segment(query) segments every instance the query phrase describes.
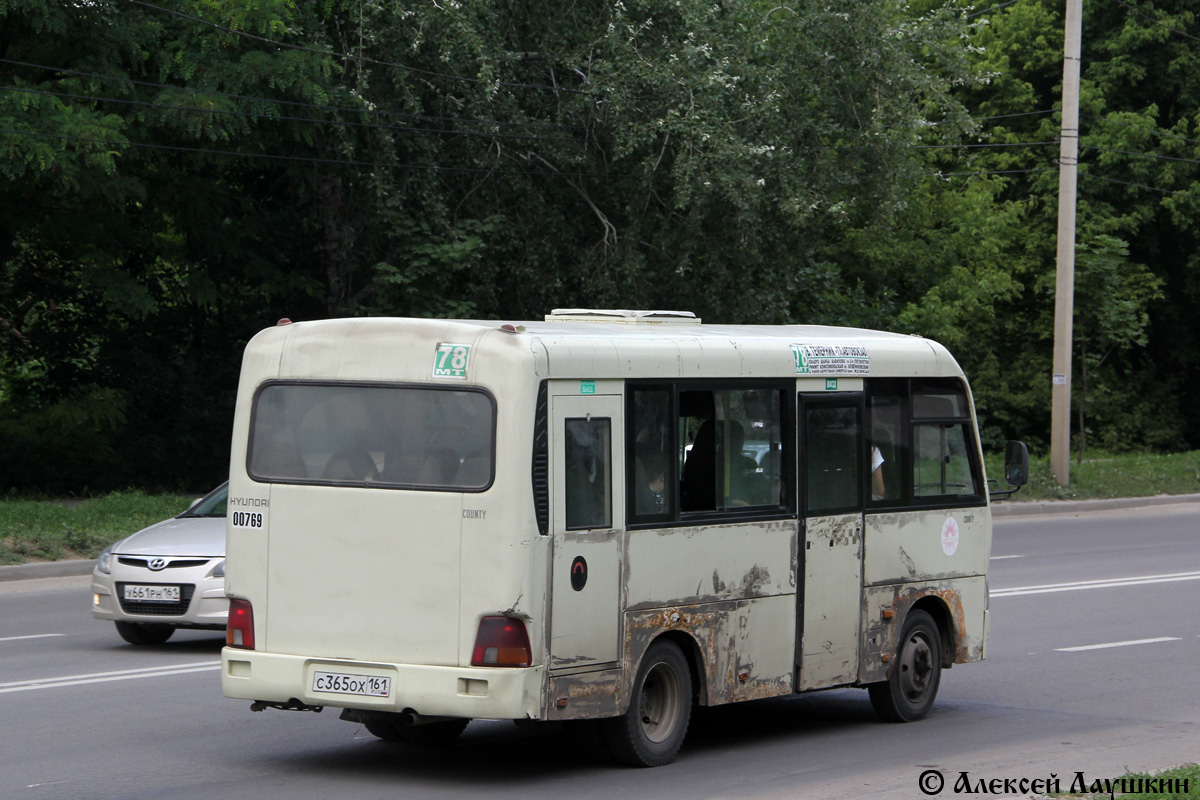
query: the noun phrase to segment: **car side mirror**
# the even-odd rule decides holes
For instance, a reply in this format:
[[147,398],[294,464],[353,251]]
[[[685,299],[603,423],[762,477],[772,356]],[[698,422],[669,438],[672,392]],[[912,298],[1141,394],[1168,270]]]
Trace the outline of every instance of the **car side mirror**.
[[1020,441],[1008,441],[1005,447],[1005,480],[1010,486],[1019,487],[1027,484],[1029,476],[1029,458],[1026,444]]

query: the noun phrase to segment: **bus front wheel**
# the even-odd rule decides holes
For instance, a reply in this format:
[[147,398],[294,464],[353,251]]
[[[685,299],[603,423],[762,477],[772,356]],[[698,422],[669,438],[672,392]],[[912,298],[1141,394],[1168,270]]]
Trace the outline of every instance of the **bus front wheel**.
[[630,707],[624,715],[603,721],[604,732],[610,752],[618,761],[634,766],[652,767],[665,765],[674,760],[682,745],[689,725],[692,705],[692,686],[689,666],[679,647],[670,641],[658,640],[649,647],[643,659],[631,692]]
[[913,610],[905,621],[893,665],[887,680],[867,686],[872,706],[883,719],[895,722],[909,722],[919,720],[926,716],[935,701],[940,682],[940,674],[942,659],[940,633],[932,617],[924,610]]

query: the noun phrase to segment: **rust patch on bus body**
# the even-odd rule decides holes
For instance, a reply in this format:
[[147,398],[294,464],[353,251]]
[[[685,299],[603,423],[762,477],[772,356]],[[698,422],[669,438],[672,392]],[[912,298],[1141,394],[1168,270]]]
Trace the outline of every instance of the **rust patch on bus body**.
[[[652,642],[665,634],[690,643],[692,651],[688,654],[697,666],[697,689],[701,705],[717,705],[731,702],[772,697],[792,693],[792,677],[790,672],[780,675],[761,675],[753,660],[747,657],[751,635],[749,621],[750,602],[746,600],[731,600],[692,606],[684,605],[627,614],[623,667],[626,674],[625,697],[629,695],[636,667]],[[766,574],[754,568],[743,579],[743,585],[748,585]]]
[[[984,644],[982,638],[972,639],[969,635],[960,591],[948,582],[912,586],[897,586],[890,602],[863,610],[868,614],[863,634],[863,652],[866,657],[860,671],[860,683],[868,683],[885,680],[894,664],[901,632],[911,610],[920,602],[929,598],[937,598],[937,607],[930,611],[943,636],[943,667],[948,668],[954,664],[982,660]],[[892,617],[886,620],[881,618],[884,610],[893,611]],[[889,656],[888,661],[883,661],[883,656]]]
[[551,675],[548,682],[547,707],[544,711],[544,718],[564,720],[601,718],[617,716],[623,711],[621,688],[624,671],[620,669],[609,669],[568,675]]
[[[757,662],[770,655],[781,631],[751,622],[753,604],[780,596],[795,598],[787,591],[796,587],[797,522],[792,518],[761,523],[761,534],[787,534],[788,574],[782,581],[782,564],[753,561],[736,573],[723,576],[716,570],[696,576],[698,583],[689,586],[677,596],[645,596],[638,602],[626,602],[618,669],[565,669],[566,675],[550,672],[547,683],[543,718],[563,720],[608,717],[624,713],[628,706],[636,673],[649,646],[662,635],[674,639],[695,668],[694,687],[701,705],[712,705],[791,694],[793,688],[790,652],[785,672],[777,666],[765,671]],[[637,536],[694,538],[700,534],[726,530],[740,531],[742,524],[729,524],[706,527],[638,531]],[[635,570],[626,547],[621,570],[621,596],[628,599]],[[774,587],[770,566],[776,566],[781,585]],[[794,598],[787,605],[794,608]]]

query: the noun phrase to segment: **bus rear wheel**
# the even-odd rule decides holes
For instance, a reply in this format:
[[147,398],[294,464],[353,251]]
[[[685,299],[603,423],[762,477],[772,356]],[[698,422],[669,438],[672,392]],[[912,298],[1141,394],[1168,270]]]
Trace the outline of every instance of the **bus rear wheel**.
[[406,721],[402,714],[388,713],[373,713],[365,716],[362,723],[369,733],[382,740],[392,742],[401,742],[436,747],[445,747],[451,745],[461,734],[469,724],[469,719],[452,719],[414,725]]
[[603,721],[603,730],[610,752],[617,761],[634,766],[654,767],[671,763],[678,753],[686,736],[692,708],[692,686],[689,666],[679,647],[670,641],[660,640],[651,645],[642,660],[631,692],[630,707],[624,715]]
[[464,731],[470,720],[464,718],[414,725],[401,723],[397,727],[400,739],[410,743],[432,747],[447,747],[453,744]]
[[942,658],[940,633],[932,617],[924,610],[915,610],[909,613],[904,625],[892,668],[887,681],[868,685],[869,697],[876,712],[885,720],[896,722],[910,722],[919,720],[926,716],[934,703],[939,686]]

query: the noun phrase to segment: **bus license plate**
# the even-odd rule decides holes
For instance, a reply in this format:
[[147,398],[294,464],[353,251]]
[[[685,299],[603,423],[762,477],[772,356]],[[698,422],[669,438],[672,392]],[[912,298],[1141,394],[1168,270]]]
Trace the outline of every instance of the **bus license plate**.
[[124,590],[124,597],[125,601],[146,602],[156,602],[177,603],[181,601],[180,586],[140,585],[125,585]]
[[391,678],[358,674],[349,674],[325,672],[315,672],[313,676],[312,691],[319,692],[378,697],[389,697]]

